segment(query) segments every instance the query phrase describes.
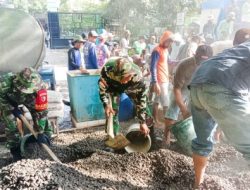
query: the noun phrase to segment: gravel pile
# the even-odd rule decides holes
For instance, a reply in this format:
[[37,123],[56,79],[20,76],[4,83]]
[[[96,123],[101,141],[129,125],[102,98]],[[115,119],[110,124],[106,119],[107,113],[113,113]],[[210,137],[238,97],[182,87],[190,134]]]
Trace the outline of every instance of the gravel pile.
[[202,190],[234,190],[236,189],[233,185],[229,180],[223,179],[217,176],[210,176],[206,175],[204,179],[204,182],[201,184],[199,189]]
[[0,170],[0,189],[23,189],[27,188],[36,189],[78,189],[136,189],[159,189],[171,187],[190,189],[193,182],[193,176],[190,159],[183,156],[167,150],[163,150],[148,154],[130,154],[120,155],[104,152],[99,152],[95,153],[90,157],[86,159],[82,159],[67,165],[39,159],[31,160],[23,160],[5,167]]
[[0,170],[0,189],[6,190],[9,189],[22,190],[26,189],[53,190],[65,189],[66,190],[89,189],[95,189],[101,186],[102,182],[100,183],[98,179],[94,179],[85,175],[71,167],[66,165],[53,162],[46,160],[37,159],[35,160],[23,160],[5,167]]
[[171,186],[175,186],[180,188],[184,186],[187,190],[192,186],[193,182],[192,162],[191,159],[177,153],[167,150],[162,150],[154,152],[147,154],[130,154],[120,155],[109,153],[103,152],[99,152],[94,154],[90,157],[86,159],[77,161],[70,164],[75,168],[81,171],[85,174],[92,177],[97,178],[102,178],[111,179],[115,181],[127,181],[135,187],[154,189],[166,188]]
[[[164,149],[145,154],[115,154],[102,151],[104,148],[104,140],[106,136],[102,127],[98,127],[80,131],[62,134],[55,140],[52,149],[59,158],[65,164],[60,164],[45,159],[49,158],[45,152],[41,150],[37,144],[32,144],[30,151],[26,156],[36,160],[25,160],[3,167],[0,171],[0,189],[20,190],[23,189],[61,189],[73,190],[82,189],[131,189],[169,189],[173,190],[192,189],[194,176],[193,172],[192,159],[188,157],[170,150]],[[216,146],[209,163],[206,173],[205,181],[199,189],[224,190],[230,190],[239,189],[241,190],[250,189],[250,174],[248,164],[243,158],[242,155],[229,145],[222,144]],[[34,159],[39,157],[43,159]]]

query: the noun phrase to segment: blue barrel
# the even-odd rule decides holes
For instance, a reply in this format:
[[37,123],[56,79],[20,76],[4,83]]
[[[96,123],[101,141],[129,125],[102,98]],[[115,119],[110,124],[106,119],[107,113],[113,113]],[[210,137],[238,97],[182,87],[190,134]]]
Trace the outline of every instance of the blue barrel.
[[123,92],[120,96],[119,111],[119,116],[118,114],[119,120],[119,121],[124,122],[122,121],[127,121],[133,118],[135,114],[135,112],[133,104],[129,97],[124,93]]
[[45,65],[47,66],[43,66],[38,69],[38,71],[41,76],[43,81],[49,84],[49,86],[51,90],[55,90],[56,83],[54,70],[53,66],[49,66]]

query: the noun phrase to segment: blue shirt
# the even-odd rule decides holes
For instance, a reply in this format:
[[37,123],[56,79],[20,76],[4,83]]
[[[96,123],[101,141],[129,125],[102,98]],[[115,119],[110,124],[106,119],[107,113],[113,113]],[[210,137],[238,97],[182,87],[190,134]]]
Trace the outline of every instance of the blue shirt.
[[86,69],[98,69],[98,64],[96,51],[96,47],[94,43],[87,41],[84,45],[83,50],[85,65]]
[[201,64],[200,68],[196,72],[193,77],[191,84],[191,86],[202,84],[214,84],[222,86],[237,93],[242,94],[248,94],[250,87],[250,41],[249,41],[237,46],[230,49],[224,50],[223,52]]
[[153,51],[151,55],[150,71],[151,73],[151,82],[153,83],[157,82],[157,65],[160,58],[160,54],[156,51]]
[[79,70],[82,64],[82,60],[80,50],[75,48],[71,48],[68,52],[68,69],[71,70]]

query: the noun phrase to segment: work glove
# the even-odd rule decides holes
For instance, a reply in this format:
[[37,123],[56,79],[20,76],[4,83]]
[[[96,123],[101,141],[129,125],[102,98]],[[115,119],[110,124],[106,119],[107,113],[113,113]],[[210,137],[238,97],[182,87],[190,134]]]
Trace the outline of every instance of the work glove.
[[37,143],[41,144],[42,143],[47,145],[50,146],[51,144],[50,138],[46,135],[42,133],[43,134],[38,134],[37,139],[33,136],[35,135],[32,135],[26,140],[26,144],[33,143],[37,142]]
[[22,116],[22,111],[17,107],[16,107],[12,110],[12,114],[17,118],[20,118],[21,114]]

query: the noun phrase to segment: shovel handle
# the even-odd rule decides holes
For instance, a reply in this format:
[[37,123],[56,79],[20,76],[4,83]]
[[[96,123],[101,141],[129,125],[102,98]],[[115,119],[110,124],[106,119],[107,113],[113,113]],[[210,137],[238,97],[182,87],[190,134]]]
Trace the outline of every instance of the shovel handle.
[[[45,150],[54,161],[61,163],[61,162],[53,152],[46,144],[42,143],[41,144],[42,148]],[[20,118],[22,121],[32,134],[37,140],[37,134],[34,130],[33,128],[27,120],[22,114],[20,117]]]
[[61,162],[51,149],[45,144],[43,143],[41,143],[41,145],[43,148],[49,155],[53,160],[59,163],[61,163]]
[[[113,122],[113,114],[111,113],[109,113],[107,125],[107,131],[108,135],[112,138],[114,138]],[[108,103],[111,108],[112,108],[112,98],[110,94],[109,95],[109,102]]]
[[24,138],[24,133],[23,129],[22,122],[18,117],[17,120],[17,128],[22,138],[23,136]]
[[107,131],[108,135],[112,138],[114,138],[113,122],[113,115],[114,114],[110,113],[108,118],[107,127]]
[[32,134],[32,136],[33,134],[36,139],[37,139],[37,134],[34,130],[33,128],[27,120],[22,114],[20,117],[20,118],[22,121]]

